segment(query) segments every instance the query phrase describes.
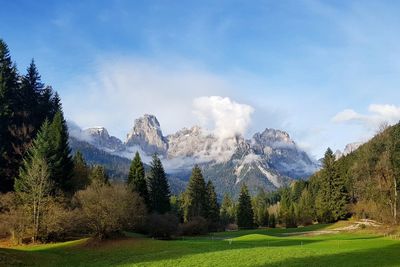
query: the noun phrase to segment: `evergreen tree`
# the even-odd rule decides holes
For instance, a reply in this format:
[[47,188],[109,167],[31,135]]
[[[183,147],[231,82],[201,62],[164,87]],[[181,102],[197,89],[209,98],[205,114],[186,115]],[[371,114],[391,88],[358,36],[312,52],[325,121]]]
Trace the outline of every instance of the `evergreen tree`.
[[40,102],[40,97],[44,88],[44,85],[41,81],[41,77],[38,71],[33,59],[32,60],[27,70],[27,74],[22,77],[21,86],[21,94],[24,101],[23,109],[26,114],[26,124],[31,125],[32,129],[32,136],[35,137],[37,132],[40,128],[46,118],[53,119],[46,116],[46,112],[41,113]]
[[219,216],[219,207],[217,199],[217,195],[215,191],[215,188],[212,182],[209,180],[206,185],[207,193],[208,211],[207,218],[211,225],[213,229],[209,229],[212,230],[216,230],[217,225],[219,222],[220,217]]
[[92,184],[106,185],[110,185],[109,178],[109,177],[106,172],[104,167],[99,165],[95,165],[90,172],[89,179]]
[[254,215],[254,220],[255,224],[261,227],[266,226],[268,226],[269,215],[268,210],[268,199],[264,190],[260,190],[260,192],[252,199],[252,203]]
[[13,117],[18,98],[18,76],[16,68],[12,62],[7,44],[0,38],[0,192],[7,192],[13,189],[14,179],[18,174],[18,170],[19,162],[15,160],[13,144],[15,142],[9,128],[14,124],[14,117]]
[[284,188],[282,191],[280,206],[279,215],[280,218],[287,228],[288,227],[296,227],[295,205],[292,200],[291,191],[289,188]]
[[237,212],[237,223],[239,227],[244,228],[252,228],[254,225],[253,220],[254,216],[252,207],[251,198],[248,191],[247,186],[244,184],[241,189],[241,191],[239,197]]
[[157,155],[155,154],[152,159],[150,171],[148,178],[149,199],[150,205],[149,209],[154,212],[162,214],[170,211],[170,204],[169,200],[170,196],[170,191],[169,186],[165,172],[163,167],[161,161]]
[[61,110],[55,114],[53,121],[50,126],[51,130],[50,138],[53,151],[52,164],[51,166],[52,170],[52,175],[51,177],[55,183],[56,188],[60,189],[63,192],[69,193],[73,191],[74,185],[72,184],[73,164],[70,154],[71,152],[68,142],[68,131],[66,123]]
[[227,225],[235,222],[236,218],[236,208],[234,203],[231,198],[228,194],[225,194],[222,201],[220,211],[220,218],[221,222],[223,225]]
[[305,187],[301,194],[298,204],[297,209],[297,213],[296,211],[298,221],[303,225],[307,225],[312,224],[314,216],[313,209],[314,204],[313,201],[312,197],[308,189],[306,188]]
[[129,186],[140,195],[143,199],[147,207],[149,207],[149,199],[148,188],[145,176],[145,172],[144,167],[139,154],[137,151],[133,160],[132,160],[127,181]]
[[208,214],[207,191],[205,182],[202,174],[200,169],[197,165],[192,169],[192,173],[187,187],[185,192],[187,199],[186,197],[187,202],[185,206],[186,207],[185,216],[185,221],[189,221],[191,218],[201,216],[204,218],[206,218]]
[[84,159],[82,153],[79,151],[77,151],[74,156],[73,159],[73,174],[72,183],[74,187],[74,192],[85,189],[90,183],[89,172],[90,171],[85,160]]
[[345,183],[342,178],[338,174],[335,167],[335,157],[331,149],[329,147],[325,154],[323,162],[323,169],[321,172],[321,178],[317,195],[316,202],[317,211],[320,222],[332,222],[345,217],[346,215],[346,209],[347,198],[345,186]]

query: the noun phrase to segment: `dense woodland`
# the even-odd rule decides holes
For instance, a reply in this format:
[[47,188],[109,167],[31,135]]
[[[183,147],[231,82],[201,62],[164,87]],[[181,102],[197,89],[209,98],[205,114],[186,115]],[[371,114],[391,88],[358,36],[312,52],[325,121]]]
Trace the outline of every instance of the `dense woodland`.
[[212,181],[205,181],[200,166],[194,166],[186,189],[181,195],[172,195],[161,160],[155,154],[147,172],[138,152],[132,161],[128,177],[124,177],[124,182],[111,182],[104,166],[87,164],[79,150],[72,154],[68,143],[69,138],[60,98],[52,88],[43,83],[33,60],[24,74],[20,74],[12,60],[6,43],[0,39],[0,192],[0,236],[12,238],[16,242],[45,242],[91,235],[101,239],[120,234],[124,231],[135,231],[159,238],[168,239],[180,235],[194,235],[229,229],[262,227],[293,226],[332,222],[350,217],[371,218],[385,223],[396,224],[398,207],[398,186],[400,171],[400,125],[384,128],[370,141],[351,154],[337,160],[330,149],[326,150],[322,169],[306,181],[300,180],[275,192],[266,192],[260,189],[259,193],[253,196],[249,194],[247,187],[243,185],[238,199],[232,199],[227,193],[219,203]]

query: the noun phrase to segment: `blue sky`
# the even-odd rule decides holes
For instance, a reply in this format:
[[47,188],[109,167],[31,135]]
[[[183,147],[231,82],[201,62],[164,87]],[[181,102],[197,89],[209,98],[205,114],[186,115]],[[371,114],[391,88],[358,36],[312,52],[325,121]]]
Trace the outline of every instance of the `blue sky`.
[[[0,35],[8,44],[20,71],[24,71],[33,56],[44,81],[52,85],[62,96],[66,117],[84,127],[103,125],[114,135],[123,138],[133,125],[134,119],[147,112],[157,115],[165,133],[171,133],[185,126],[203,123],[204,107],[216,108],[215,113],[228,112],[244,123],[236,130],[248,136],[267,127],[279,128],[288,131],[298,144],[319,158],[328,146],[337,149],[350,142],[365,140],[372,136],[382,121],[393,123],[400,119],[400,33],[400,3],[396,1],[19,1],[3,1],[0,11]],[[228,97],[230,101],[215,102],[216,98],[209,98],[209,102],[201,107],[195,105],[197,99],[211,96]],[[215,122],[208,122],[209,127],[221,126],[226,116],[214,116]],[[223,111],[218,105],[228,105]],[[241,115],[250,117],[241,120]]]

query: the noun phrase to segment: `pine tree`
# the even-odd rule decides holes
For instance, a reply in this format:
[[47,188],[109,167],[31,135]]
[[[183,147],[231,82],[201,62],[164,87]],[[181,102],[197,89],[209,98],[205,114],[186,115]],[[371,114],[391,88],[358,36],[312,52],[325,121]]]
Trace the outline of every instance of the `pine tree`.
[[139,154],[137,151],[133,160],[132,160],[127,181],[129,186],[140,195],[143,199],[147,207],[149,207],[149,196],[147,182],[145,176],[145,172],[144,167]]
[[67,127],[62,111],[58,111],[55,116],[50,126],[51,130],[51,134],[50,138],[53,151],[52,164],[51,166],[52,170],[52,175],[51,177],[55,183],[56,188],[60,189],[63,192],[71,193],[73,190],[73,185],[71,180],[73,172],[73,163],[70,155],[71,151],[68,142],[68,131]]
[[259,227],[268,226],[269,215],[268,210],[268,203],[269,201],[266,194],[264,190],[260,190],[260,192],[252,199],[252,203],[254,215],[254,221]]
[[109,178],[109,177],[106,172],[104,167],[99,165],[95,165],[91,170],[90,172],[89,179],[92,184],[106,185],[110,185]]
[[280,204],[279,216],[282,221],[285,225],[287,227],[296,227],[297,223],[296,224],[295,207],[292,199],[291,190],[288,188],[284,188],[282,191],[281,199]]
[[200,216],[206,218],[208,214],[207,191],[205,182],[202,174],[200,169],[197,165],[192,169],[192,173],[187,187],[185,193],[187,202],[185,205],[186,209],[185,214],[185,221],[189,221],[191,218]]
[[251,228],[254,226],[253,219],[254,216],[251,201],[251,199],[246,185],[244,184],[241,189],[241,191],[239,197],[237,212],[237,223],[239,227],[244,228]]
[[157,155],[155,154],[152,159],[150,171],[148,179],[149,198],[150,204],[149,209],[154,212],[158,213],[163,214],[170,211],[170,204],[169,200],[170,196],[170,191],[169,186],[165,172],[163,167],[161,161]]
[[313,200],[311,194],[307,188],[304,188],[304,189],[301,194],[298,204],[296,213],[298,219],[301,224],[305,226],[305,225],[312,224],[314,218],[313,207],[314,205]]
[[89,167],[88,167],[86,162],[83,157],[82,153],[79,151],[77,151],[74,156],[73,159],[73,172],[72,183],[74,188],[73,189],[74,192],[85,189],[90,183],[89,172]]
[[215,224],[219,222],[220,216],[219,218],[220,209],[217,198],[217,195],[215,191],[215,188],[212,182],[210,180],[207,182],[206,189],[207,187],[208,213],[207,218],[211,223]]
[[342,177],[339,176],[335,167],[335,157],[331,149],[329,147],[325,154],[323,162],[323,168],[321,172],[319,184],[319,188],[316,199],[316,206],[319,220],[322,222],[333,222],[346,216],[346,208],[347,198],[345,186],[345,182],[343,181]]
[[7,192],[13,190],[14,179],[18,174],[18,170],[19,162],[15,160],[14,149],[12,145],[15,141],[10,131],[10,126],[14,124],[14,117],[13,117],[18,98],[18,74],[15,66],[12,62],[7,44],[0,38],[0,192]]
[[38,71],[33,59],[32,60],[27,70],[27,74],[22,77],[21,86],[21,93],[24,100],[23,110],[25,111],[26,115],[27,124],[31,124],[33,134],[32,132],[33,137],[34,137],[46,118],[46,112],[40,113],[41,110],[39,104],[40,97],[44,88],[44,85],[41,81],[41,77]]
[[236,208],[234,203],[231,198],[228,194],[225,194],[222,201],[220,211],[220,219],[222,224],[225,225],[231,224],[235,222],[236,218]]

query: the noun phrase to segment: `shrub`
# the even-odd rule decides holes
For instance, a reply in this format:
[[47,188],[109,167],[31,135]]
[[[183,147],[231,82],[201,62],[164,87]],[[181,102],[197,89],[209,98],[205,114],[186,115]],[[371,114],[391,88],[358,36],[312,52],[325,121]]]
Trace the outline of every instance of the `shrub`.
[[178,234],[178,227],[179,221],[177,217],[175,215],[167,213],[162,215],[160,214],[154,213],[149,216],[147,226],[148,224],[148,232],[151,237],[162,239],[171,239],[173,236]]
[[238,225],[236,224],[229,224],[227,225],[225,230],[228,231],[237,231],[238,229]]
[[87,227],[92,235],[97,238],[102,239],[110,237],[116,232],[124,230],[133,230],[137,224],[139,224],[144,220],[146,212],[142,198],[136,193],[121,185],[111,185],[96,183],[94,183],[84,190],[76,193],[75,200],[80,213],[81,212],[83,224]]
[[180,225],[181,233],[184,235],[192,236],[193,235],[199,235],[206,234],[208,231],[208,225],[207,220],[202,217],[194,217],[189,221]]

